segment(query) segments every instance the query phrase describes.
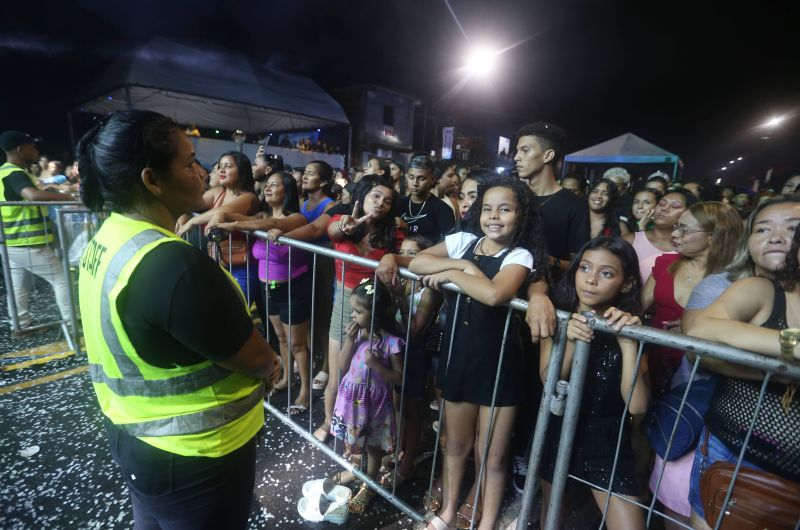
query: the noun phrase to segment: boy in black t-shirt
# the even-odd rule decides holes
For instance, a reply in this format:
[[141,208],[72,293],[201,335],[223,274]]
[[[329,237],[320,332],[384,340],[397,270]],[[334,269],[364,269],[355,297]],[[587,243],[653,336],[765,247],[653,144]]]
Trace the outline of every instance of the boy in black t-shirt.
[[422,235],[435,243],[441,241],[447,233],[451,231],[455,224],[455,218],[453,210],[440,199],[430,194],[436,179],[433,173],[435,163],[426,155],[417,155],[412,157],[406,177],[407,185],[410,195],[399,200],[397,212],[402,219],[408,224],[408,233]]

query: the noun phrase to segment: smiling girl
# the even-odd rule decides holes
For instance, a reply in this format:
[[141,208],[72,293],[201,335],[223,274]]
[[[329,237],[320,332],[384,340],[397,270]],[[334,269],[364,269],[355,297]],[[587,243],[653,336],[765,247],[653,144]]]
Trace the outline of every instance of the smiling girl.
[[[511,300],[534,269],[543,270],[545,257],[541,218],[526,185],[513,178],[499,178],[479,187],[476,203],[469,211],[464,223],[465,231],[447,236],[443,242],[422,252],[412,260],[408,269],[423,276],[422,283],[438,290],[445,283],[452,282],[465,292],[458,304],[455,293],[447,291],[451,313],[449,317],[456,326],[449,362],[442,362],[439,377],[443,392],[448,440],[445,468],[446,477],[441,510],[427,528],[446,528],[456,524],[459,493],[469,454],[478,435],[479,443],[477,457],[481,457],[487,442],[491,405],[496,405],[486,464],[482,501],[474,510],[483,514],[479,529],[494,528],[505,488],[508,446],[517,406],[523,400],[522,362],[521,345],[514,338],[519,336],[515,329],[509,329],[496,397],[494,391],[507,312],[504,304]],[[451,350],[444,344],[442,351]],[[467,501],[477,505],[474,498]]]

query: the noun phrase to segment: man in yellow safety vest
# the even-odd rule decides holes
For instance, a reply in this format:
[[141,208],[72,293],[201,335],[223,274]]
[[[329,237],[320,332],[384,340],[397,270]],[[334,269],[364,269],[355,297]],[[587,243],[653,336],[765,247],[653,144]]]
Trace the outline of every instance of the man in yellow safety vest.
[[[71,309],[66,278],[60,261],[50,246],[54,239],[53,228],[49,221],[46,208],[38,206],[1,206],[2,219],[2,231],[0,235],[7,248],[12,287],[8,292],[9,315],[14,315],[12,300],[15,304],[19,330],[12,330],[12,338],[29,333],[32,322],[28,309],[28,292],[25,282],[26,271],[41,277],[50,283],[55,293],[56,301],[63,319],[71,323]],[[6,154],[6,161],[0,168],[0,201],[69,201],[73,198],[67,194],[37,189],[33,178],[27,171],[28,166],[39,161],[38,140],[21,131],[10,130],[0,134],[0,146]]]

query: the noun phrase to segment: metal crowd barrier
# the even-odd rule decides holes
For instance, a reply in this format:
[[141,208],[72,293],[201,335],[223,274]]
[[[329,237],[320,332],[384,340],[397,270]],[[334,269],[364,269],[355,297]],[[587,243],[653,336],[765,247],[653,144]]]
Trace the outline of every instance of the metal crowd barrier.
[[[76,285],[78,261],[86,245],[102,221],[104,215],[91,212],[80,202],[74,201],[55,202],[51,201],[0,201],[0,207],[13,206],[35,206],[49,210],[48,219],[55,224],[45,223],[44,235],[47,236],[52,228],[54,237],[54,242],[48,245],[59,259],[62,274],[66,282],[67,294],[69,298],[69,317],[43,323],[37,322],[24,329],[33,331],[50,327],[59,326],[70,348],[76,352],[80,352],[77,292]],[[43,276],[54,289],[58,274],[53,272],[47,273],[44,265],[35,265],[31,255],[34,247],[8,247],[5,229],[7,225],[0,209],[0,255],[2,259],[3,276],[7,292],[7,305],[12,330],[16,332],[21,331],[18,305],[14,294],[14,272],[33,270],[35,275]],[[27,250],[27,266],[16,264],[9,254],[9,248]],[[29,278],[22,276],[27,284],[33,285]]]
[[[578,421],[590,347],[589,343],[577,342],[573,358],[569,381],[558,381],[566,345],[566,326],[571,314],[559,310],[557,327],[534,432],[526,482],[516,528],[520,530],[526,528],[534,512],[534,498],[537,492],[546,434],[552,415],[563,415],[559,447],[544,530],[558,529],[567,480],[571,478],[606,493],[606,505],[602,513],[602,529],[612,495],[637,505],[646,512],[647,527],[655,516],[670,520],[683,527],[690,528],[655,508],[655,500],[664,470],[662,466],[652,501],[647,505],[627,499],[611,491],[616,470],[622,436],[620,431],[612,474],[608,486],[591,484],[567,473]],[[769,381],[776,376],[800,382],[800,364],[790,363],[715,343],[644,326],[628,326],[618,333],[601,318],[588,314],[590,327],[598,331],[619,335],[640,341],[636,367],[642,362],[644,344],[654,344],[692,352],[697,356],[692,371],[693,377],[704,357],[722,360],[758,370],[765,374],[758,403],[747,433],[724,505],[728,503]],[[314,438],[312,414],[315,394],[311,390],[306,429],[287,413],[292,403],[292,376],[288,375],[286,413],[268,401],[264,405],[271,414],[344,469],[349,471],[402,512],[419,523],[427,518],[396,494],[397,464],[391,491],[382,487],[361,469],[339,454],[335,436],[333,449]],[[67,206],[57,212],[60,252],[66,278],[73,276],[71,258],[81,253],[69,247],[87,243],[103,220],[77,203],[7,203],[1,205]],[[311,252],[312,285],[308,374],[310,386],[313,378],[314,326],[316,296],[316,277],[318,256],[343,261],[341,280],[342,285],[348,265],[357,264],[375,271],[379,262],[284,237],[278,241],[289,247],[288,257],[290,270],[293,249]],[[513,311],[527,311],[527,301],[515,299],[508,303],[498,368],[495,374],[493,401],[496,395]],[[476,494],[471,503],[480,498],[495,412],[493,403],[476,482]],[[61,324],[73,347],[78,346],[77,297],[71,279],[68,283],[72,314],[72,335],[68,334],[63,320],[41,325]],[[398,438],[395,454],[402,453],[402,429],[406,376],[404,363],[399,410],[396,416]],[[0,229],[0,249],[7,288],[12,292],[11,274],[4,234]],[[432,494],[440,448],[440,437],[436,435],[427,495]],[[451,348],[441,353],[441,362],[450,362],[456,319],[450,318],[448,322]],[[261,315],[265,330],[269,329],[269,288],[264,284],[265,315]],[[292,343],[299,338],[291,336],[291,321],[287,338],[289,355],[285,370],[292,371]],[[457,313],[463,293],[455,285],[447,284],[444,288],[458,293],[452,312]],[[412,291],[420,277],[402,268],[399,274],[412,282]],[[248,243],[254,238],[267,240],[265,231],[245,232]],[[202,235],[187,233],[186,240],[204,247]],[[18,321],[12,295],[10,300],[12,324],[18,329]],[[409,322],[405,334],[406,343],[405,360],[407,364],[411,328]],[[439,425],[445,427],[445,407],[440,406]],[[346,311],[342,295],[341,326],[343,331]],[[671,433],[667,449],[668,454],[677,428],[677,421]],[[255,270],[247,260],[248,283]],[[714,528],[719,529],[724,521],[724,509]],[[336,376],[337,388],[345,367],[340,367]],[[290,277],[288,284],[290,316],[292,302]],[[683,408],[689,391],[687,387],[678,415]],[[374,331],[374,308],[370,332]],[[627,418],[627,404],[622,418]],[[252,281],[259,281],[254,272]],[[411,315],[414,310],[412,297]]]
[[[578,422],[590,347],[590,343],[578,342],[574,353],[569,381],[558,381],[566,345],[566,325],[571,316],[568,312],[557,311],[558,325],[534,432],[526,482],[516,528],[523,530],[531,520],[541,467],[546,434],[552,414],[564,414],[547,515],[544,530],[558,529],[567,480],[571,478],[606,493],[606,503],[599,528],[604,526],[611,496],[633,503],[646,512],[646,525],[650,527],[653,516],[662,517],[686,528],[690,527],[655,508],[657,494],[665,468],[665,463],[659,472],[658,485],[648,505],[629,500],[611,491],[619,457],[622,435],[620,430],[612,473],[608,486],[592,484],[568,473],[569,465]],[[645,343],[680,349],[697,355],[692,370],[693,378],[703,357],[721,360],[762,371],[765,375],[759,399],[724,505],[729,501],[767,385],[774,375],[800,381],[800,366],[721,344],[694,338],[645,326],[628,326],[619,332],[607,325],[604,319],[588,314],[590,327],[595,330],[639,340],[640,345],[636,363],[637,369],[642,361]],[[418,523],[427,518],[396,495],[397,465],[391,491],[382,487],[337,452],[335,437],[333,450],[312,435],[313,392],[311,392],[307,430],[300,426],[288,415],[269,403],[264,404],[268,411],[345,469],[350,471],[389,502]],[[477,481],[475,498],[465,500],[472,503],[481,498],[481,490],[495,413],[495,401],[512,313],[527,310],[527,301],[515,299],[507,304],[508,314],[505,323],[498,367],[495,377],[493,400]],[[346,254],[283,236],[277,241],[289,247],[289,264],[291,269],[292,248],[307,251],[313,254],[312,278],[316,278],[317,256],[343,260],[342,285],[348,264],[357,264],[375,270],[379,262],[358,256]],[[400,407],[397,417],[398,441],[395,454],[402,452],[401,442],[403,399],[406,381],[404,368]],[[427,495],[432,493],[441,437],[436,437]],[[449,363],[455,329],[455,319],[449,318],[450,348],[439,361]],[[457,313],[463,292],[453,284],[446,284],[444,288],[458,293],[452,312]],[[421,277],[402,268],[399,274],[412,282],[412,291]],[[407,362],[410,334],[410,324],[406,330],[405,362]],[[289,335],[289,362],[285,369],[292,370],[292,339]],[[677,420],[671,432],[667,448],[668,454],[678,426]],[[445,406],[440,406],[439,425],[445,426]],[[252,237],[267,240],[266,232],[253,230]],[[720,528],[726,514],[723,509],[714,529]],[[342,374],[349,367],[340,367],[336,377],[337,387]],[[291,405],[291,377],[289,377],[287,407]],[[314,298],[313,293],[310,329],[314,328]],[[689,390],[688,386],[677,415],[682,412]],[[554,400],[563,402],[563,409],[550,406]],[[345,319],[344,296],[342,300],[342,330]],[[312,377],[312,363],[309,361],[309,385]],[[635,375],[628,398],[633,394],[635,383]],[[470,527],[475,527],[474,510]],[[311,352],[313,352],[313,333],[311,333]],[[622,419],[627,417],[627,404]],[[374,332],[374,320],[369,331]],[[265,294],[268,305],[268,288]],[[291,294],[289,301],[291,315]]]

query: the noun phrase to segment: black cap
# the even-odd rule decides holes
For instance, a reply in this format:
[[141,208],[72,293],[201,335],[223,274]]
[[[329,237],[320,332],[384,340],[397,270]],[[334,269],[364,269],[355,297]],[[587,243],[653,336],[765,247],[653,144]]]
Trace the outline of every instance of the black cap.
[[7,151],[14,149],[19,146],[26,144],[37,144],[42,142],[42,138],[35,138],[21,131],[11,130],[0,133],[0,149]]

